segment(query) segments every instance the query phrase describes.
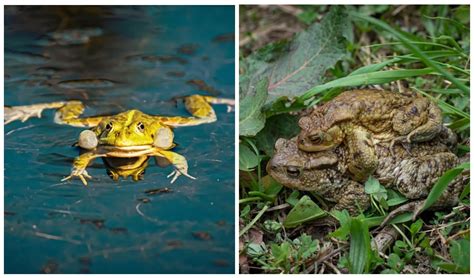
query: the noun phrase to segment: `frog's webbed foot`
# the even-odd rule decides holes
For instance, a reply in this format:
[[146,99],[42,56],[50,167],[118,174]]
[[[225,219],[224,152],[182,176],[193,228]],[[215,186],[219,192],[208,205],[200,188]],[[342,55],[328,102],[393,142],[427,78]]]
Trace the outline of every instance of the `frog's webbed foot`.
[[19,120],[23,122],[27,121],[29,118],[34,117],[41,118],[41,114],[43,110],[48,109],[59,108],[64,106],[64,102],[54,102],[52,103],[45,103],[29,105],[21,106],[11,106],[13,107],[5,106],[4,109],[4,123],[5,125],[14,121]]
[[416,200],[402,205],[389,213],[385,218],[381,224],[380,226],[382,227],[384,226],[390,221],[397,216],[403,213],[408,212],[413,212],[413,214],[412,219],[415,220],[417,216],[421,213],[421,208],[422,208],[424,204],[424,200]]
[[171,182],[169,183],[174,183],[179,176],[182,175],[183,175],[191,179],[195,180],[196,178],[190,175],[186,172],[180,172],[180,170],[176,169],[175,169],[166,177],[168,178],[172,177]]
[[227,113],[231,112],[234,110],[235,104],[235,100],[233,99],[219,98],[206,96],[205,98],[206,100],[207,101],[212,104],[225,104],[227,107]]
[[188,173],[188,164],[186,158],[179,154],[169,151],[165,151],[158,148],[155,151],[155,155],[159,157],[161,157],[169,161],[175,168],[167,177],[169,178],[172,177],[171,183],[174,183],[178,177],[182,175],[187,177],[191,179],[197,179],[189,174]]
[[61,181],[65,181],[70,179],[74,177],[79,177],[82,182],[85,185],[83,186],[87,186],[87,182],[86,178],[90,179],[92,178],[87,172],[85,168],[73,168],[70,175],[62,179]]
[[14,107],[5,107],[4,110],[5,114],[4,123],[6,125],[16,120],[21,120],[19,121],[24,122],[28,120],[29,118],[34,117],[41,118],[41,114],[44,109],[43,107],[34,106],[30,107],[26,106],[18,106]]
[[102,154],[99,154],[92,152],[87,152],[89,153],[85,153],[74,159],[72,170],[70,175],[60,181],[65,181],[70,179],[74,177],[79,177],[82,182],[85,186],[87,186],[87,182],[86,178],[87,178],[91,179],[92,177],[87,173],[86,169],[89,163],[94,159],[98,157],[102,157],[106,155]]

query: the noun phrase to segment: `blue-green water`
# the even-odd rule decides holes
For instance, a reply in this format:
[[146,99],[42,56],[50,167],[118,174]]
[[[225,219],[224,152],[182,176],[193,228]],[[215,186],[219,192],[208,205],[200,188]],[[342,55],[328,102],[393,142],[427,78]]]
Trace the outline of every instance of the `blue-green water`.
[[[80,152],[72,146],[83,129],[54,124],[52,110],[44,111],[42,119],[34,118],[22,123],[17,121],[5,126],[5,181],[4,185],[5,201],[5,273],[234,273],[234,112],[227,113],[225,106],[215,106],[217,123],[175,129],[176,152],[187,157],[190,174],[198,178],[194,181],[182,176],[172,185],[166,177],[173,169],[157,167],[151,160],[143,181],[135,182],[129,180],[116,182],[109,178],[100,158],[88,167],[88,172],[93,178],[86,189],[78,179],[66,182],[59,181],[69,174],[73,158]],[[48,7],[10,7],[5,8],[5,105],[21,105],[75,99],[79,99],[87,105],[85,116],[113,114],[136,108],[148,114],[188,115],[182,104],[177,105],[170,98],[198,93],[234,98],[234,7],[185,7]],[[108,79],[87,88],[71,88],[59,82],[79,79]],[[169,187],[170,192],[147,196],[145,190]],[[82,30],[81,36],[61,31],[72,29]],[[208,87],[199,89],[202,80]]]

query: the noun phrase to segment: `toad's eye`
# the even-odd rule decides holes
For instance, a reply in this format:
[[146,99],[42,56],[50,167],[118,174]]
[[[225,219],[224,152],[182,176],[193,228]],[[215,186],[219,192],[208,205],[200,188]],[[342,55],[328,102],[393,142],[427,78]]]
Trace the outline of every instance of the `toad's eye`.
[[300,169],[294,166],[289,166],[287,169],[287,173],[289,177],[295,178],[299,177],[301,173]]
[[113,126],[112,122],[110,122],[106,124],[105,129],[108,131],[112,130]]
[[137,125],[137,129],[141,132],[143,132],[145,128],[145,126],[142,122],[138,122]]
[[315,133],[317,134],[313,134],[309,135],[309,137],[310,141],[314,144],[321,144],[323,141],[324,136],[323,133]]

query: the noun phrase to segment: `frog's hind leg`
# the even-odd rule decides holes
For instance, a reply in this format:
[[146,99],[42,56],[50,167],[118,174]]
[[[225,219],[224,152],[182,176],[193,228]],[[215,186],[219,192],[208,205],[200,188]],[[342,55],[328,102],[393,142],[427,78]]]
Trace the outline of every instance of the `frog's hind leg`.
[[155,148],[154,152],[150,155],[158,156],[156,157],[164,158],[169,161],[170,165],[171,163],[176,168],[167,176],[168,178],[172,177],[171,183],[174,183],[177,178],[181,175],[183,175],[191,179],[196,179],[196,178],[188,174],[188,164],[186,158],[174,152],[169,151],[165,151],[161,149],[157,148]]
[[216,114],[214,110],[210,104],[225,104],[229,106],[233,106],[235,104],[234,100],[230,99],[218,98],[207,96],[196,95],[192,95],[184,98],[184,103],[186,108],[193,117],[157,117],[157,120],[168,126],[176,127],[187,126],[191,126],[215,122],[217,119]]
[[83,112],[85,108],[84,104],[80,101],[69,101],[59,108],[55,115],[55,123],[60,124],[64,124],[73,126],[78,127],[94,127],[98,125],[104,118],[103,116],[80,118],[80,116]]
[[41,118],[41,114],[43,110],[50,109],[57,109],[63,107],[67,102],[54,102],[50,103],[43,103],[30,105],[20,106],[4,106],[4,124],[6,125],[16,120],[20,120],[23,122],[27,121],[30,117],[36,117]]

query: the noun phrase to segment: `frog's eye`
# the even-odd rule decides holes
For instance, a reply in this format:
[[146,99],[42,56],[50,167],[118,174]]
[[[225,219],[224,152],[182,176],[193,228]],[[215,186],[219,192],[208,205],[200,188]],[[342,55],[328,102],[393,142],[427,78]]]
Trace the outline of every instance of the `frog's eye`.
[[138,131],[143,132],[144,132],[145,126],[142,122],[138,122],[137,125],[137,127]]
[[108,131],[112,130],[113,126],[112,122],[110,122],[106,124],[105,129]]
[[288,176],[293,178],[297,178],[299,177],[301,173],[300,169],[294,166],[288,166],[287,168],[287,172]]
[[321,144],[323,142],[324,134],[320,132],[317,133],[313,134],[312,134],[308,136],[310,140],[313,144]]

